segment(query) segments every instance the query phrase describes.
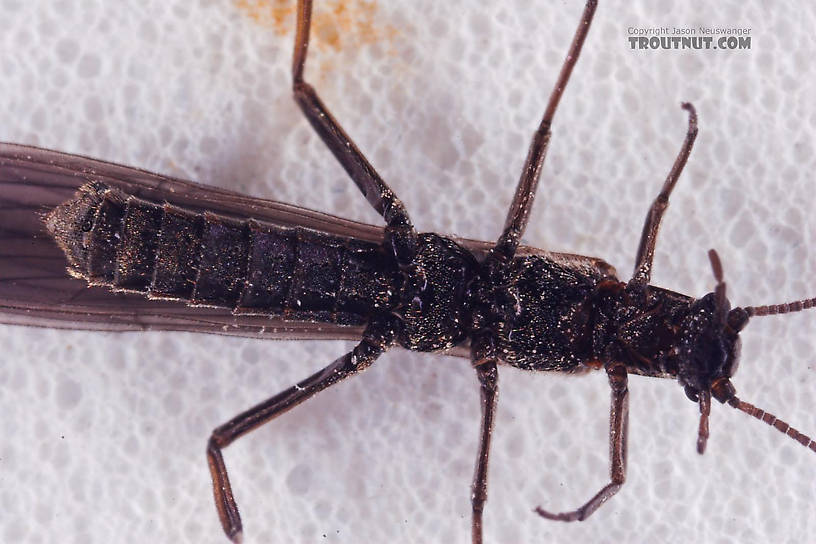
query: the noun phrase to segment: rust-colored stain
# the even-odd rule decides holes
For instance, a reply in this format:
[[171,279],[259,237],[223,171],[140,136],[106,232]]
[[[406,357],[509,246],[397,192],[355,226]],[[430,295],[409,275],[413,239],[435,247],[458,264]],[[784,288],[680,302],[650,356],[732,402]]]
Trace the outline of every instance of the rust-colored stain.
[[[330,0],[321,2],[313,8],[312,19],[312,38],[311,43],[321,49],[331,49],[336,50],[351,49],[381,41],[390,41],[396,33],[395,28],[376,20],[377,0]],[[296,0],[235,0],[238,9],[259,25],[272,28],[279,35],[293,34],[296,24]]]

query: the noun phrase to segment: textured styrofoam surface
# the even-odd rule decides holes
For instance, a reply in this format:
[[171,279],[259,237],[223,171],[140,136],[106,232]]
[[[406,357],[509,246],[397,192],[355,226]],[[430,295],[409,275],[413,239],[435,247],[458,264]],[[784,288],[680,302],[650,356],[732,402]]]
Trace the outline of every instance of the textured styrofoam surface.
[[[700,296],[714,285],[705,251],[715,246],[723,259],[731,300],[743,306],[815,295],[816,223],[813,218],[816,130],[816,10],[811,3],[685,2],[602,2],[582,56],[556,118],[552,143],[526,241],[532,245],[604,257],[628,277],[644,216],[681,144],[687,120],[679,102],[693,101],[700,115],[700,134],[661,231],[655,262],[655,284]],[[271,17],[255,10],[255,1],[145,1],[89,2],[0,0],[0,139],[88,155],[375,223],[379,220],[311,130],[289,97],[293,1],[274,2]],[[0,542],[110,543],[224,542],[211,497],[203,446],[213,427],[328,363],[351,346],[342,342],[266,342],[186,334],[102,334],[1,327],[0,336]],[[497,236],[536,124],[582,9],[581,2],[381,0],[375,5],[351,1],[318,3],[319,32],[306,73],[326,102],[409,208],[417,228],[486,239]],[[485,524],[487,542],[804,542],[816,532],[816,456],[759,422],[715,404],[707,455],[695,454],[697,410],[675,383],[632,377],[628,480],[621,492],[586,522],[568,525],[541,520],[530,511],[538,504],[553,510],[574,508],[607,481],[608,388],[601,374],[573,379],[503,370]],[[479,416],[478,389],[468,361],[393,350],[369,370],[237,442],[225,452],[249,542],[469,542],[469,493]],[[755,320],[745,332],[742,366],[734,381],[741,395],[816,436],[816,315],[810,314]],[[751,51],[630,51],[628,26],[702,25],[751,27]]]

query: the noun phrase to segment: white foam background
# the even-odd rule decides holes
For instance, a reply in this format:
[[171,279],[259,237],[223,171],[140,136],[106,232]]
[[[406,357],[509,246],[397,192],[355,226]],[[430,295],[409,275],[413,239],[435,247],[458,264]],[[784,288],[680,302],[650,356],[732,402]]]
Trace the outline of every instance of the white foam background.
[[[811,3],[685,2],[603,2],[559,112],[526,242],[536,246],[604,257],[628,278],[644,217],[679,148],[688,122],[679,102],[692,100],[700,115],[700,133],[663,225],[655,260],[654,284],[700,296],[714,285],[705,252],[715,246],[723,261],[731,300],[743,306],[816,295],[816,221],[813,217],[816,126],[815,9]],[[254,21],[231,0],[90,2],[0,0],[0,139],[79,153],[370,222],[380,221],[306,123],[290,96],[291,15],[284,34]],[[176,333],[106,334],[0,327],[0,541],[34,543],[225,543],[212,502],[204,449],[210,431],[240,411],[305,377],[351,347],[348,342],[270,342]],[[804,542],[815,533],[816,456],[756,420],[715,404],[708,451],[702,458],[694,450],[698,412],[675,383],[632,377],[628,480],[622,491],[586,522],[566,525],[540,519],[530,511],[538,504],[557,511],[577,507],[607,481],[608,386],[600,373],[580,378],[503,370],[485,524],[486,542]],[[324,100],[405,203],[419,229],[493,240],[500,230],[526,151],[582,9],[582,2],[379,0],[374,21],[386,31],[372,42],[350,33],[341,49],[315,45],[306,73]],[[363,375],[344,383],[227,448],[225,455],[244,520],[246,542],[469,542],[469,489],[475,455],[479,412],[476,378],[465,360],[394,350]],[[816,436],[816,339],[813,314],[757,319],[745,330],[742,366],[734,381],[741,396]],[[751,27],[751,51],[630,51],[627,27],[700,24]],[[351,15],[367,9],[349,1]]]

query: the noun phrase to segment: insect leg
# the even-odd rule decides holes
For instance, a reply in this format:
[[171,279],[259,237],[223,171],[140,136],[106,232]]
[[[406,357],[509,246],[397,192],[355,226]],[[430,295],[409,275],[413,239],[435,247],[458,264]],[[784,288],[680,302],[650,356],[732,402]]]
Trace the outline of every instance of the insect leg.
[[543,517],[554,520],[567,521],[582,521],[593,513],[619,490],[625,481],[628,423],[628,381],[626,367],[621,363],[612,363],[606,367],[611,390],[610,431],[610,482],[586,503],[576,510],[555,514],[549,512],[539,507],[534,510]]
[[494,249],[494,253],[503,258],[512,258],[527,225],[551,134],[551,124],[559,102],[575,65],[588,32],[597,4],[597,0],[588,0],[568,53],[551,94],[543,117],[539,126],[533,137],[515,194],[505,222],[504,229]]
[[655,247],[658,232],[663,215],[668,206],[670,195],[687,161],[697,134],[697,117],[695,109],[691,103],[683,103],[682,107],[689,112],[689,127],[683,145],[669,173],[659,194],[651,206],[644,224],[636,259],[633,277],[630,283],[643,286],[647,285],[650,280]]
[[222,455],[222,450],[238,438],[275,418],[305,401],[321,391],[368,367],[393,343],[394,333],[385,327],[369,327],[363,339],[352,351],[337,359],[325,368],[293,386],[240,414],[214,430],[208,443],[206,452],[213,483],[214,498],[223,529],[228,537],[234,542],[240,542],[242,531],[242,525],[238,509],[233,496],[226,467]]
[[482,535],[482,518],[484,507],[487,497],[487,478],[490,444],[494,421],[494,416],[498,398],[498,373],[495,360],[491,359],[476,366],[477,375],[480,383],[482,415],[479,448],[472,487],[471,501],[472,505],[472,544],[481,544],[483,540]]
[[313,87],[304,80],[303,76],[309,41],[312,7],[312,0],[298,0],[297,25],[292,69],[294,98],[312,126],[346,171],[372,206],[384,219],[387,225],[387,230],[399,258],[410,261],[413,256],[413,251],[416,235],[405,207],[356,146],[320,99]]

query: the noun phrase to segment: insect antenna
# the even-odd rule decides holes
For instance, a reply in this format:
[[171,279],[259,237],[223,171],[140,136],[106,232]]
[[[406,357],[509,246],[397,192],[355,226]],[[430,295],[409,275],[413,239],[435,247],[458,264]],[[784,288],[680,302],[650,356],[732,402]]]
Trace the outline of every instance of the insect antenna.
[[726,402],[731,406],[751,416],[764,422],[808,448],[816,453],[816,442],[806,435],[800,432],[775,416],[747,402],[744,402],[734,395],[729,398]]
[[[698,452],[703,454],[708,436],[708,422],[711,395],[721,402],[725,403],[773,427],[816,453],[816,442],[809,437],[773,415],[747,402],[741,400],[736,396],[733,384],[726,378],[714,381],[711,390],[699,395],[701,417],[698,435]],[[816,307],[816,298],[805,299],[787,303],[744,308],[732,310],[734,319],[729,320],[729,313],[726,307],[726,289],[721,262],[715,250],[711,249],[708,254],[714,275],[717,282],[715,289],[716,305],[717,314],[715,318],[720,325],[729,321],[729,325],[737,332],[746,324],[748,317],[790,313]]]
[[791,302],[779,304],[760,306],[755,307],[751,306],[743,308],[749,316],[763,316],[790,313],[796,312],[811,308],[816,307],[816,298],[810,298]]
[[750,306],[743,308],[749,317],[774,315],[798,312],[807,309],[816,307],[816,297],[784,303],[760,306]]

